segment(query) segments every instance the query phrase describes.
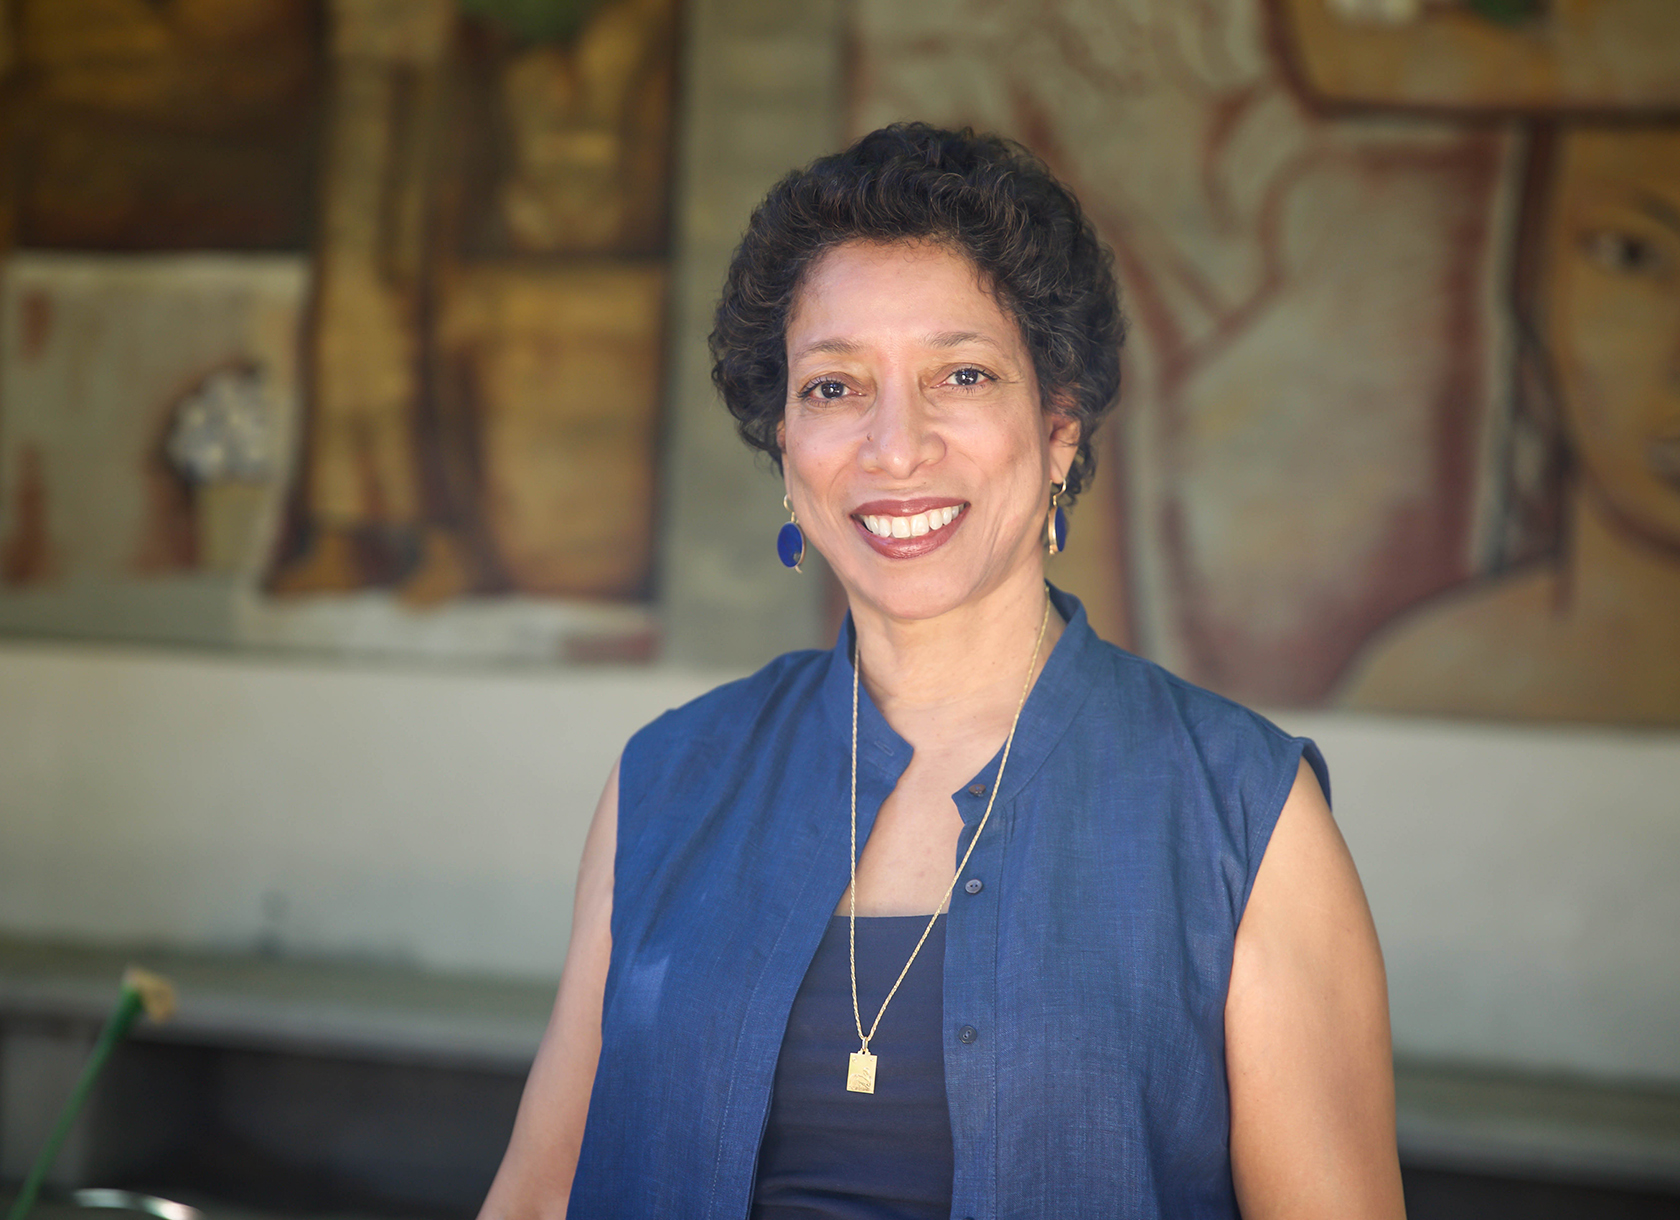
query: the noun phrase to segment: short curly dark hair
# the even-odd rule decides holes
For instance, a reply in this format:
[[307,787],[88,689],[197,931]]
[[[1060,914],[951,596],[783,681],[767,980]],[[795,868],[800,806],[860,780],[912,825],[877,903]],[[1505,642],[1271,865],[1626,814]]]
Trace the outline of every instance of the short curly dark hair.
[[777,435],[787,395],[786,325],[803,277],[824,252],[847,241],[939,241],[967,254],[1018,325],[1034,364],[1042,403],[1078,420],[1081,440],[1066,480],[1070,499],[1087,485],[1096,465],[1091,442],[1096,425],[1117,401],[1124,327],[1110,254],[1072,194],[1027,148],[995,135],[942,129],[922,123],[899,123],[871,132],[846,149],[786,175],[756,208],[732,260],[710,337],[713,378],[745,441],[781,464]]

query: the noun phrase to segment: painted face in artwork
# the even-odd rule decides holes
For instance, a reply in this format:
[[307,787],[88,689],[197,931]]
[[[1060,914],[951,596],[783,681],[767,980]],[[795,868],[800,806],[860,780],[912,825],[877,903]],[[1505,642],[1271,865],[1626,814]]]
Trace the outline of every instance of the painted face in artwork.
[[1575,127],[1561,136],[1553,205],[1545,244],[1544,326],[1569,433],[1584,483],[1624,526],[1661,545],[1680,549],[1680,130],[1672,127]]

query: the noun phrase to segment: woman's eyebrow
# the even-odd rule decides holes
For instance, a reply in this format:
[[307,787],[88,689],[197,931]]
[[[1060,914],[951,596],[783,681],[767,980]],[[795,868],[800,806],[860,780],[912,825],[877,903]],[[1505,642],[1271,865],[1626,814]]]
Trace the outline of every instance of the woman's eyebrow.
[[932,334],[925,339],[927,346],[940,349],[950,349],[972,343],[976,343],[990,347],[1001,352],[1003,348],[994,339],[980,332],[962,331],[951,331]]
[[857,343],[841,338],[829,338],[815,341],[800,348],[792,354],[792,359],[797,360],[811,354],[832,354],[843,355],[855,353],[860,348]]

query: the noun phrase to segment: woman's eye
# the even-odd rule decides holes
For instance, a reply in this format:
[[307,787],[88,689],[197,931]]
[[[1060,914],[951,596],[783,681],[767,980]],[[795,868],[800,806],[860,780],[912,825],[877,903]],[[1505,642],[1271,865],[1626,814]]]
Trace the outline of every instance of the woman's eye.
[[951,376],[951,380],[957,385],[963,387],[971,387],[979,384],[987,376],[979,369],[970,367],[956,370]]
[[1655,243],[1638,235],[1616,230],[1607,229],[1588,232],[1582,239],[1583,250],[1591,260],[1605,270],[1620,274],[1654,274],[1659,268],[1663,259]]
[[808,399],[814,397],[820,399],[830,401],[845,397],[846,387],[844,383],[833,379],[822,379],[810,384],[800,396]]

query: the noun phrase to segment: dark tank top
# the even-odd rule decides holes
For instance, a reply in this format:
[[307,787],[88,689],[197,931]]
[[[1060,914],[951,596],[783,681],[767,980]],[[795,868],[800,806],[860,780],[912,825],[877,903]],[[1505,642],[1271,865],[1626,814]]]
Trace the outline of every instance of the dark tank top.
[[[870,1049],[877,1055],[877,1082],[873,1095],[846,1091],[848,1056],[860,1048],[852,1009],[847,918],[832,918],[793,1002],[775,1073],[771,1106],[759,1156],[752,1220],[947,1220],[952,1206],[953,1144],[945,1087],[942,1035],[945,918],[938,919],[880,1023]],[[866,1030],[927,924],[927,916],[858,918],[856,940],[859,1009]]]

